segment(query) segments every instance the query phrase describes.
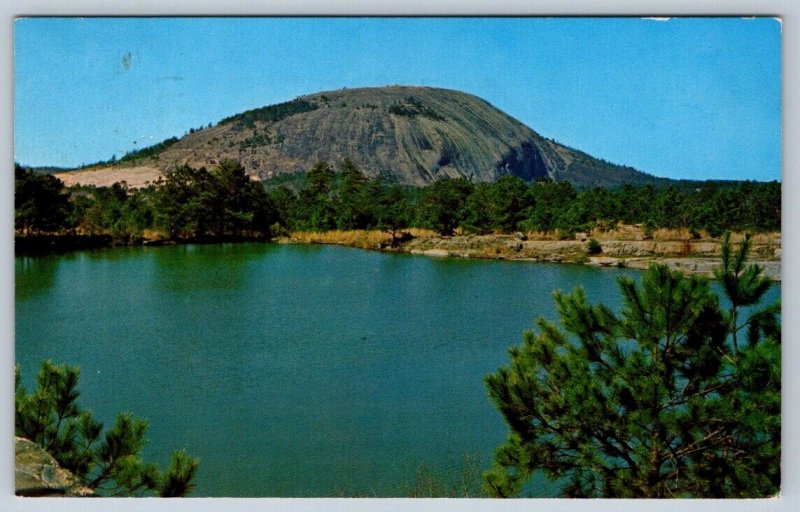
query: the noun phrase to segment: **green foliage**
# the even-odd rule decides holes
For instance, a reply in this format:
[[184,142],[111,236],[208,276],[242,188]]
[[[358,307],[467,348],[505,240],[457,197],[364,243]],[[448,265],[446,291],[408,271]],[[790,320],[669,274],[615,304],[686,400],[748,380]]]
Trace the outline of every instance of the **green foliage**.
[[162,484],[159,490],[159,497],[178,497],[185,496],[191,493],[194,487],[194,476],[199,466],[199,460],[188,456],[184,450],[173,452],[170,465],[166,473],[162,479]]
[[529,201],[533,205],[528,211],[527,218],[521,224],[521,229],[536,231],[553,231],[557,229],[575,231],[574,223],[568,216],[568,208],[577,200],[578,192],[569,182],[539,181],[529,186],[528,193],[530,197]]
[[394,185],[378,186],[373,196],[375,201],[375,227],[388,232],[391,236],[391,247],[396,249],[400,240],[400,230],[411,225],[412,213],[412,209],[408,198],[402,186],[395,184]]
[[334,228],[336,224],[334,204],[334,186],[336,178],[336,172],[325,162],[318,162],[309,171],[307,175],[307,185],[300,190],[295,208],[296,218],[293,223],[295,228],[313,230],[329,230]]
[[345,159],[340,166],[336,187],[335,200],[333,205],[336,229],[353,229],[374,224],[372,211],[374,198],[372,187],[367,186],[368,180],[349,159]]
[[293,115],[313,111],[319,107],[314,103],[299,99],[296,99],[291,101],[264,107],[244,112],[224,119],[219,122],[220,125],[235,123],[239,127],[253,128],[256,122],[274,123]]
[[429,107],[424,106],[417,98],[410,96],[404,101],[397,101],[390,105],[388,111],[392,114],[400,116],[413,118],[417,116],[422,116],[427,117],[433,120],[444,121],[445,117]]
[[[178,137],[171,137],[159,143],[136,150],[128,152],[122,157],[119,160],[119,162],[130,162],[139,159],[157,156],[166,149],[178,142]],[[112,157],[111,163],[117,160]]]
[[15,164],[15,228],[26,234],[34,232],[54,232],[71,226],[70,221],[70,212],[69,195],[64,192],[64,184],[57,178],[49,174],[38,174],[23,168]]
[[715,271],[715,276],[722,284],[730,304],[730,308],[725,315],[728,326],[732,334],[733,350],[738,353],[739,345],[739,332],[747,328],[751,344],[762,334],[779,338],[779,333],[774,322],[775,315],[779,312],[779,305],[770,305],[765,308],[756,309],[744,322],[739,322],[740,308],[757,305],[772,285],[771,280],[763,275],[763,267],[745,264],[750,247],[750,234],[746,235],[738,250],[734,252],[729,233],[725,233],[721,249],[721,265]]
[[194,169],[188,166],[181,166],[168,173],[158,186],[155,200],[157,208],[155,223],[164,228],[169,238],[174,239],[186,236],[198,227],[201,223],[199,211],[201,207],[198,196],[203,182],[208,179],[204,169],[200,170]]
[[182,452],[174,452],[169,470],[163,476],[155,464],[145,463],[140,456],[146,442],[147,422],[128,413],[118,413],[115,424],[102,436],[103,425],[95,420],[90,412],[83,410],[77,405],[79,368],[44,361],[38,374],[36,390],[30,394],[22,387],[19,369],[15,367],[15,431],[17,435],[26,437],[48,452],[65,468],[69,470],[86,485],[105,496],[134,495],[155,492],[162,496],[183,496],[191,492],[199,461]]
[[111,234],[117,243],[137,243],[143,239],[145,229],[159,229],[170,240],[237,237],[264,238],[293,230],[384,229],[396,232],[404,227],[426,227],[450,236],[458,229],[475,233],[526,231],[556,232],[567,240],[577,232],[623,223],[643,225],[648,236],[657,228],[687,228],[697,235],[702,229],[716,237],[726,231],[780,231],[781,183],[708,184],[665,188],[625,186],[618,189],[595,188],[579,190],[568,182],[538,181],[530,184],[515,176],[505,176],[492,183],[473,184],[464,179],[440,179],[425,188],[395,186],[385,176],[370,180],[347,158],[335,169],[325,162],[318,162],[307,173],[279,176],[260,184],[251,180],[237,161],[224,161],[210,171],[181,165],[147,188],[129,189],[123,182],[109,187],[72,186],[69,196],[56,178],[15,167],[15,213],[17,230],[27,233],[57,233],[76,228],[92,234]]
[[111,187],[84,187],[80,195],[75,195],[74,205],[76,209],[80,209],[80,218],[79,225],[91,234],[100,233],[110,233],[114,239],[127,243],[136,242],[142,238],[144,229],[152,225],[153,219],[152,205],[145,192],[131,191],[123,181],[122,183],[114,183]]
[[451,236],[466,218],[466,208],[467,199],[475,187],[462,177],[458,179],[444,179],[438,180],[426,188],[423,202],[419,211],[421,223],[426,227],[433,229],[446,236]]
[[256,134],[252,136],[245,139],[239,143],[239,149],[243,150],[248,148],[265,146],[274,142],[268,133],[264,133],[262,134]]
[[600,254],[602,251],[602,247],[600,243],[594,238],[590,238],[587,243],[587,252],[592,255]]
[[253,236],[257,233],[267,237],[270,232],[270,226],[276,222],[277,216],[274,208],[262,186],[249,178],[240,164],[227,159],[211,171],[182,166],[169,173],[155,188],[156,224],[165,229],[171,239],[212,237],[221,238],[228,236],[239,237],[244,235]]
[[[496,450],[494,466],[484,476],[484,490],[493,496],[512,496],[522,492],[525,482],[537,471],[562,484],[562,495],[581,497],[761,497],[776,495],[780,482],[780,331],[775,304],[752,313],[744,324],[735,323],[705,279],[686,276],[655,264],[643,277],[640,285],[625,276],[618,281],[624,304],[619,314],[602,305],[589,305],[582,290],[555,295],[562,327],[540,318],[537,332],[525,332],[522,345],[509,349],[511,362],[486,378],[489,394],[509,426],[508,440]],[[745,270],[746,244],[724,262],[719,274],[733,308],[759,301],[769,285],[752,266]],[[735,345],[733,335],[747,324],[751,334],[745,344]],[[734,253],[726,239],[726,252]]]

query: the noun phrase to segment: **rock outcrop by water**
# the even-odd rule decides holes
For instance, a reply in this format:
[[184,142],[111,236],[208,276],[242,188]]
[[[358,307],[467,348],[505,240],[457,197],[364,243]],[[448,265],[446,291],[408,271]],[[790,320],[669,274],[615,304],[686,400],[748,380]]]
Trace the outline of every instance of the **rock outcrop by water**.
[[72,473],[61,467],[53,457],[30,440],[15,436],[15,492],[17,496],[40,497],[75,496],[82,497],[94,495],[92,490],[82,485]]
[[[437,257],[477,258],[587,264],[596,266],[623,267],[646,269],[653,263],[665,264],[675,270],[712,277],[714,269],[719,265],[721,241],[716,239],[650,240],[634,239],[600,239],[601,254],[589,254],[587,236],[581,236],[568,240],[532,239],[526,235],[507,235],[503,234],[446,236],[429,234],[416,236],[394,248],[384,241],[378,240],[389,236],[378,232],[364,232],[363,236],[354,236],[352,232],[327,232],[323,234],[304,233],[302,238],[287,239],[286,242],[328,243]],[[763,240],[752,242],[749,261],[765,268],[765,275],[775,280],[781,280],[781,244],[780,235],[762,235]]]

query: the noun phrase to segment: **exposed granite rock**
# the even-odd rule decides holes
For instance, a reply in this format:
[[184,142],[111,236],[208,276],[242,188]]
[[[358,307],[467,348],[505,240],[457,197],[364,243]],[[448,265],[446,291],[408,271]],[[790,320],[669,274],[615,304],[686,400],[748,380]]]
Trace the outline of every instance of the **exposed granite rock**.
[[17,496],[40,497],[71,496],[85,497],[94,495],[92,490],[82,485],[72,473],[61,467],[53,457],[34,443],[27,439],[15,436],[15,492]]
[[667,179],[644,174],[629,167],[610,164],[546,138],[480,98],[462,92],[431,87],[387,86],[321,92],[301,97],[286,103],[259,108],[230,117],[213,126],[193,131],[148,157],[56,174],[67,184],[106,185],[123,180],[133,187],[142,186],[178,165],[211,168],[226,159],[238,160],[252,177],[262,179],[288,173],[306,172],[317,162],[325,160],[336,167],[345,157],[349,159],[367,176],[412,185],[425,185],[444,177],[461,177],[474,182],[490,182],[507,175],[516,176],[529,182],[544,178],[570,182],[583,187],[670,183]]

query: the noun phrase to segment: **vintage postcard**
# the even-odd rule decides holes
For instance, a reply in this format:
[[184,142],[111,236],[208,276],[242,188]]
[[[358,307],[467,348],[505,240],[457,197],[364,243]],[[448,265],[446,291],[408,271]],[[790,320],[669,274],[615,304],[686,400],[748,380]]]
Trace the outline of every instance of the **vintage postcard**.
[[781,258],[782,252],[781,19],[760,17],[18,17],[14,23],[14,235],[15,493],[25,497],[478,498],[773,498],[781,493]]

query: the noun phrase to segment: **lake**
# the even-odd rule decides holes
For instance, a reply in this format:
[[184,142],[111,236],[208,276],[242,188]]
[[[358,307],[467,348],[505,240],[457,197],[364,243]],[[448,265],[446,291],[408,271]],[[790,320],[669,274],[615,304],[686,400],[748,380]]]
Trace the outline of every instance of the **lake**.
[[[201,460],[194,496],[396,496],[406,494],[423,473],[457,481],[465,466],[488,465],[494,448],[504,440],[508,429],[488,399],[483,377],[508,361],[507,350],[539,316],[556,319],[551,291],[584,286],[591,301],[619,306],[615,277],[637,271],[553,264],[432,258],[371,252],[341,247],[262,244],[225,244],[104,249],[56,256],[16,258],[16,359],[23,373],[23,384],[31,391],[42,359],[82,367],[79,404],[110,426],[117,411],[129,411],[150,421],[144,458],[167,467],[171,450],[183,448]],[[552,495],[552,487],[539,480],[531,488],[533,495]]]

